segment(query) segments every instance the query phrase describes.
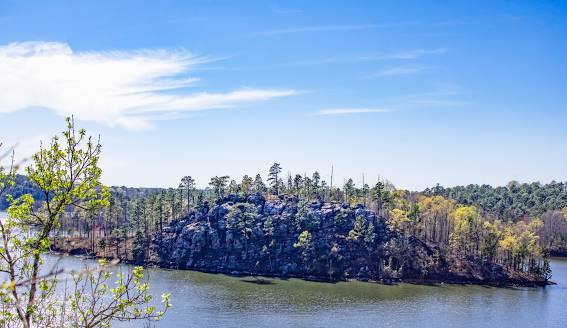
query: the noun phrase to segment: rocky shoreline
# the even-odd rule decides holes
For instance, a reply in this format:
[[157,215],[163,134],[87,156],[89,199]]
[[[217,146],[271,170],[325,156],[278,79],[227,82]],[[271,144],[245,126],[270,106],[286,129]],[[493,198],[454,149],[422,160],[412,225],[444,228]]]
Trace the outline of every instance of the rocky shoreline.
[[[227,272],[215,270],[199,269],[182,269],[163,266],[158,263],[146,262],[141,265],[145,267],[187,271],[193,271],[210,274],[220,274],[235,277],[249,277],[258,279],[258,284],[262,284],[269,279],[298,279],[315,282],[332,283],[354,281],[382,284],[383,285],[394,285],[402,283],[420,285],[473,285],[504,288],[525,287],[543,287],[557,284],[553,281],[527,280],[516,280],[512,279],[504,281],[488,281],[473,279],[458,278],[438,279],[404,279],[400,278],[394,279],[386,279],[376,280],[360,278],[342,279],[329,279],[325,277],[294,275],[289,274],[287,275],[264,273],[242,272],[238,271]],[[99,259],[114,260],[114,257],[99,256],[91,252],[84,252],[84,249],[71,249],[67,251],[63,248],[52,247],[50,253],[56,255],[62,255],[90,259]],[[120,262],[131,265],[139,265],[141,264],[129,259],[120,259]]]

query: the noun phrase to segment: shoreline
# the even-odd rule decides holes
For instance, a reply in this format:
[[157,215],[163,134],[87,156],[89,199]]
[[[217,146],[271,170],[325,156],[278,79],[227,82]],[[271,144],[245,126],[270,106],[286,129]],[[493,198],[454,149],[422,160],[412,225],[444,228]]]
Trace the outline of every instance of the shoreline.
[[[131,260],[118,259],[121,263],[129,265],[139,265],[145,268],[157,268],[167,270],[186,271],[190,271],[211,274],[219,274],[234,277],[248,277],[257,279],[257,281],[245,281],[250,283],[265,284],[272,284],[264,278],[285,280],[290,279],[298,279],[311,282],[329,283],[330,284],[341,282],[363,282],[389,286],[401,284],[410,284],[424,286],[446,285],[475,286],[481,286],[499,288],[545,288],[543,287],[557,284],[552,281],[521,281],[516,279],[512,279],[507,281],[486,281],[470,278],[457,278],[441,279],[431,278],[427,279],[411,278],[396,278],[375,280],[371,279],[361,278],[329,279],[325,277],[288,274],[287,275],[267,273],[258,273],[246,271],[233,271],[195,268],[183,269],[163,266],[151,261],[140,265]],[[96,260],[97,259],[115,260],[115,257],[107,257],[99,256],[87,253],[79,254],[73,254],[73,252],[52,249],[49,253],[55,255],[59,255]]]

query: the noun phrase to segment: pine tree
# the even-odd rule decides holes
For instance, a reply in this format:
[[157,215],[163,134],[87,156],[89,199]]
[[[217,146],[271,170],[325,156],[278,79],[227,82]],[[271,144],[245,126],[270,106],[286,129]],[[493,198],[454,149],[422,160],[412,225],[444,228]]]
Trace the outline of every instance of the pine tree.
[[268,180],[272,188],[272,192],[276,195],[278,195],[280,190],[280,181],[278,177],[279,174],[281,173],[282,169],[279,163],[275,163],[269,168]]
[[213,188],[213,192],[215,195],[217,199],[223,197],[226,189],[229,176],[222,176],[220,177],[216,176],[212,178],[211,179],[209,183]]
[[254,183],[253,179],[247,175],[244,175],[242,179],[241,186],[240,184],[242,193],[246,195],[247,194],[251,192]]
[[260,175],[261,174],[257,174],[254,180],[253,187],[253,188],[256,193],[262,193],[267,191],[266,185],[264,183]]
[[146,261],[148,245],[148,242],[142,230],[137,230],[134,238],[132,252],[132,256],[135,263],[139,265],[145,263]]
[[190,176],[186,176],[181,179],[181,182],[179,186],[180,188],[185,189],[186,193],[187,201],[187,205],[186,209],[187,213],[189,213],[192,205],[194,204],[193,192],[195,188],[196,183],[194,179]]

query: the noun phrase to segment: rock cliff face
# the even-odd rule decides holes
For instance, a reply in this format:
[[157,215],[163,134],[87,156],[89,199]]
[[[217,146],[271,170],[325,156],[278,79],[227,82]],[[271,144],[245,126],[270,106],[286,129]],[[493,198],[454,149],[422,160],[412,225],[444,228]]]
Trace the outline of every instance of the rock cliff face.
[[211,205],[205,203],[201,208],[182,219],[174,221],[152,240],[151,262],[163,267],[220,273],[296,277],[325,280],[357,279],[382,281],[407,280],[463,282],[506,283],[514,282],[499,266],[470,259],[466,268],[461,268],[455,273],[445,255],[438,249],[431,247],[414,237],[406,237],[391,230],[385,220],[361,205],[353,206],[337,202],[303,202],[293,196],[282,196],[268,201],[260,195],[240,196],[230,195]]
[[301,202],[295,197],[281,196],[268,202],[261,195],[241,196],[232,195],[217,201],[212,207],[207,204],[189,216],[171,223],[163,232],[154,238],[152,248],[154,256],[152,260],[161,266],[183,269],[193,269],[210,272],[253,274],[280,276],[297,276],[331,280],[348,278],[369,279],[392,279],[424,275],[424,266],[435,271],[443,270],[443,264],[436,256],[435,252],[417,239],[406,239],[391,232],[385,220],[361,205],[355,207],[337,202],[326,203],[317,201],[306,203]]

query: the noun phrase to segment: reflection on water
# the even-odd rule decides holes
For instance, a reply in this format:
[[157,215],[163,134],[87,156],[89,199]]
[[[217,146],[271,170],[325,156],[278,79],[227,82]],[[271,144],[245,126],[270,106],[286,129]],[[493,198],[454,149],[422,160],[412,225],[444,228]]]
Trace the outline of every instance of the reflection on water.
[[[173,307],[157,327],[248,327],[449,327],[567,327],[567,259],[553,259],[553,280],[559,284],[542,288],[496,288],[477,286],[461,286],[451,285],[425,286],[406,284],[390,286],[358,282],[343,282],[335,284],[312,282],[295,279],[267,279],[272,283],[264,284],[253,283],[255,278],[241,278],[195,272],[159,269],[150,269],[152,293],[172,292]],[[79,269],[93,261],[64,256],[58,265],[68,269]],[[140,323],[117,323],[117,327],[138,327]],[[48,265],[57,259],[50,255],[47,259]]]

